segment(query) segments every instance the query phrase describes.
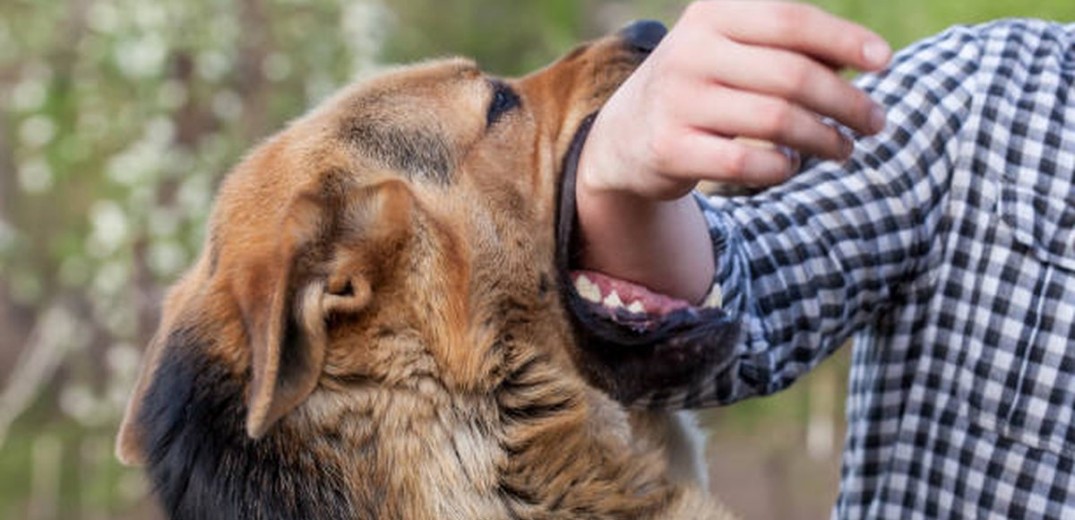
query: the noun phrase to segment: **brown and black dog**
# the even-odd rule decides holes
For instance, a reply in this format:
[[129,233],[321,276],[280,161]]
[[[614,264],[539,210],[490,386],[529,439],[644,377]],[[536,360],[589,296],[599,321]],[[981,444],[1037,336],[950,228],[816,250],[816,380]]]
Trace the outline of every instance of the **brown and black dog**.
[[647,355],[616,355],[614,333],[591,350],[585,317],[575,316],[563,258],[570,223],[559,222],[562,175],[581,143],[580,128],[655,45],[665,30],[654,23],[643,23],[579,48],[546,69],[518,80],[491,79],[466,60],[437,61],[407,68],[349,87],[251,152],[220,186],[202,257],[170,291],[158,333],[149,348],[119,434],[116,452],[125,463],[146,465],[164,512],[174,519],[270,519],[727,518],[727,513],[706,494],[698,442],[689,422],[675,413],[630,411],[623,404],[660,379],[648,376]]

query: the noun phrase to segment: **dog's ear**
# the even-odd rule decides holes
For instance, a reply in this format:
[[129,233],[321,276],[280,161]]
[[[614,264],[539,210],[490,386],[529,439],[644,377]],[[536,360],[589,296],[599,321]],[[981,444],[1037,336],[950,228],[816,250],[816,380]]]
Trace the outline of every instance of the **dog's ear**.
[[[329,341],[329,319],[361,312],[371,301],[373,285],[401,247],[402,242],[409,238],[413,199],[406,185],[396,179],[360,187],[343,187],[340,183],[317,194],[299,195],[287,205],[282,223],[260,225],[258,234],[239,234],[233,250],[226,250],[214,269],[208,256],[170,291],[159,329],[144,354],[142,367],[117,436],[116,455],[124,464],[141,465],[147,461],[147,442],[142,414],[143,400],[157,376],[158,368],[168,349],[199,348],[189,334],[175,334],[180,327],[214,338],[206,341],[227,341],[212,332],[225,326],[206,322],[214,320],[241,321],[230,329],[245,331],[237,335],[235,351],[249,349],[250,379],[246,395],[246,434],[257,439],[278,420],[301,403],[317,387]],[[223,226],[238,224],[225,216]]]
[[246,426],[249,437],[259,438],[277,421],[305,400],[318,384],[329,340],[328,322],[331,317],[361,312],[371,300],[371,285],[383,266],[378,251],[399,249],[389,243],[405,239],[409,235],[412,199],[403,182],[387,181],[373,186],[348,189],[340,193],[297,198],[288,211],[288,219],[282,230],[278,261],[251,270],[259,278],[238,289],[237,299],[245,322],[249,327],[252,353],[251,381],[248,394]]

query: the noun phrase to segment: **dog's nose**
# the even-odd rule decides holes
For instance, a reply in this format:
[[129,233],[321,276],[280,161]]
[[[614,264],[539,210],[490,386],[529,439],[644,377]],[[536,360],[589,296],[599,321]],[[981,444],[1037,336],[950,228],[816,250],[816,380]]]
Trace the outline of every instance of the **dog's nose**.
[[620,30],[620,34],[631,47],[639,52],[648,53],[652,51],[658,44],[667,32],[666,28],[661,22],[652,20],[641,20],[632,23]]

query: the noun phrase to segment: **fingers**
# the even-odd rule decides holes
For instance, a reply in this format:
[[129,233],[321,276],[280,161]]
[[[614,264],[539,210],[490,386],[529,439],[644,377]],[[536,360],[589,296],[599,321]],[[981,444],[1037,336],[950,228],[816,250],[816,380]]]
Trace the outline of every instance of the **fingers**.
[[807,54],[825,63],[867,71],[880,69],[886,65],[891,56],[891,50],[885,41],[875,33],[857,24],[839,18],[809,4],[760,1],[700,1],[693,4],[686,10],[683,19],[697,23],[708,24],[725,36],[740,43],[780,48]]
[[807,154],[827,159],[843,159],[850,155],[854,145],[836,129],[820,120],[814,113],[785,99],[719,87],[712,87],[701,92],[693,99],[691,111],[683,115],[684,121],[697,130],[722,136],[743,136],[784,145]]
[[[655,50],[607,102],[599,114],[586,145],[579,174],[591,188],[658,199],[671,199],[684,195],[701,179],[757,186],[779,183],[789,177],[798,162],[780,149],[789,149],[828,159],[848,158],[854,146],[826,118],[866,135],[879,132],[884,125],[884,111],[864,94],[840,76],[838,70],[847,67],[870,70],[885,66],[892,52],[876,34],[807,5],[759,1],[707,1],[694,2]],[[750,138],[780,145],[775,147],[751,146],[739,138]]]
[[675,182],[685,178],[694,181],[701,179],[759,187],[773,185],[786,181],[797,166],[797,158],[787,154],[774,147],[761,146],[700,131],[689,131],[667,141],[666,149],[658,151],[658,155],[663,158],[658,171],[666,172],[667,182]]
[[[752,91],[790,101],[816,114],[834,119],[863,134],[872,134],[881,130],[884,123],[884,112],[866,94],[838,76],[834,71],[819,63],[802,55],[777,49],[744,45],[733,42],[728,42],[719,49],[719,54],[708,60],[697,60],[697,66],[707,68],[712,79],[723,85],[745,91]],[[836,157],[829,153],[819,153],[828,158]]]

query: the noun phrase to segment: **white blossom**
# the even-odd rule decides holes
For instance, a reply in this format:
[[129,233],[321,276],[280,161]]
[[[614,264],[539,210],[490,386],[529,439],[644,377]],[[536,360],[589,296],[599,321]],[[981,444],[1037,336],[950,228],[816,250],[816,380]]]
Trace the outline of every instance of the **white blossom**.
[[26,112],[35,110],[41,107],[44,103],[47,97],[47,85],[45,81],[39,78],[27,77],[13,87],[10,97],[10,105],[13,110]]
[[109,200],[99,200],[92,206],[89,213],[92,229],[87,246],[91,253],[100,258],[110,255],[115,252],[125,243],[129,236],[130,228],[127,216],[116,202]]
[[266,78],[271,81],[276,82],[284,80],[291,74],[292,70],[291,61],[285,54],[274,52],[266,56],[261,65],[262,71]]
[[188,261],[188,257],[184,248],[178,243],[174,241],[161,241],[151,244],[147,253],[147,264],[154,274],[162,278],[166,278],[171,277],[180,272]]
[[36,157],[21,164],[18,169],[18,179],[20,188],[25,192],[31,194],[40,194],[46,192],[52,188],[54,183],[54,178],[52,169],[43,157]]
[[56,129],[55,124],[52,119],[44,115],[39,114],[28,118],[23,121],[19,128],[19,137],[23,144],[30,148],[39,148],[51,142],[56,133]]
[[154,33],[148,33],[139,37],[126,39],[120,42],[117,46],[114,59],[119,70],[129,78],[136,79],[156,76],[162,73],[165,59],[167,55],[167,49],[160,36]]

